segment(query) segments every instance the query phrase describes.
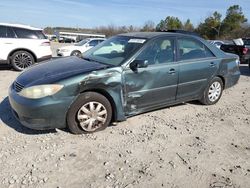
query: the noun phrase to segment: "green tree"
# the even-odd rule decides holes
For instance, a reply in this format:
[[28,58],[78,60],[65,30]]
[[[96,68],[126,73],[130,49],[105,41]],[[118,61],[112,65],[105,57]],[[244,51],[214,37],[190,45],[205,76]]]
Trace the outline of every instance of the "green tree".
[[183,24],[182,23],[179,19],[178,17],[168,16],[165,20],[161,20],[159,24],[157,25],[156,30],[158,31],[162,31],[174,29],[181,29],[183,28]]
[[187,19],[187,20],[183,25],[183,29],[187,31],[194,31],[194,27],[190,20],[191,19]]
[[243,24],[243,23],[247,22],[247,19],[243,13],[242,8],[238,5],[232,5],[234,6],[230,6],[227,10],[225,19],[223,21],[222,26],[223,34],[227,36],[229,36],[231,32],[240,28]]
[[202,21],[198,26],[196,30],[200,35],[207,39],[215,39],[220,37],[221,29],[221,23],[222,25],[221,19],[222,15],[219,12],[215,11],[212,15],[205,19],[203,23]]
[[150,32],[151,31],[155,31],[155,23],[153,21],[149,20],[145,22],[141,30],[142,31]]

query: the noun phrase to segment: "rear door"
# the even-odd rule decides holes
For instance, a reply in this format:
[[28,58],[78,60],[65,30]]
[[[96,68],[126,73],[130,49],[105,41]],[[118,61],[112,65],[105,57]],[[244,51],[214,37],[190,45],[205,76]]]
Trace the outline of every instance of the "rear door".
[[16,36],[14,32],[11,27],[4,26],[0,26],[0,48],[1,46],[0,55],[0,60],[7,60],[9,54],[14,48],[15,50],[16,42],[15,44]]
[[184,101],[190,99],[195,99],[200,96],[206,87],[208,82],[215,73],[218,68],[219,63],[217,59],[213,53],[201,42],[196,39],[187,37],[177,39],[178,56],[179,70],[179,81],[177,93],[177,100],[182,100]]

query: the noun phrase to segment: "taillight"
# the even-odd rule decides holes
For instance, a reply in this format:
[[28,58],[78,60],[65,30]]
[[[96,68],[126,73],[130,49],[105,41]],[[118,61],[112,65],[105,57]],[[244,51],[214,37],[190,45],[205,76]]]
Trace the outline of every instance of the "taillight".
[[249,49],[247,48],[243,48],[243,53],[244,55],[247,54],[247,53]]
[[40,45],[43,46],[50,46],[50,42],[48,41],[49,42],[44,42]]

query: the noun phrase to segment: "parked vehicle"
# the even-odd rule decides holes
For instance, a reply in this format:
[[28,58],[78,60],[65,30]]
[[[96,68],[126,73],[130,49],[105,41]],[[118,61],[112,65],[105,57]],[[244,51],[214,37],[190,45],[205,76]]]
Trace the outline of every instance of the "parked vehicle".
[[[231,87],[238,82],[240,75],[238,64],[238,56],[225,53],[201,38],[185,34],[156,32],[150,33],[124,33],[113,37],[84,53],[82,58],[76,57],[59,58],[46,63],[35,66],[21,74],[9,88],[9,100],[14,113],[18,120],[24,125],[33,129],[48,129],[68,127],[73,134],[88,133],[104,129],[113,121],[122,121],[131,116],[186,101],[198,100],[207,105],[218,103],[224,89]],[[114,53],[121,45],[123,46],[122,51]]]
[[242,38],[243,41],[245,46],[249,49],[250,49],[250,38]]
[[219,40],[209,40],[211,41],[207,41],[214,45],[218,48],[220,49],[221,45],[225,43],[224,42]]
[[12,24],[0,23],[0,63],[9,64],[16,70],[21,71],[29,67],[35,63],[41,61],[50,59],[52,55],[52,52],[50,48],[50,42],[43,33],[42,29],[32,27],[24,25],[16,24]]
[[65,46],[57,49],[57,55],[60,56],[76,56],[80,57],[82,53],[90,49],[100,43],[104,41],[106,39],[102,38],[87,38],[74,45],[69,46]]
[[250,50],[244,43],[242,39],[234,39],[231,44],[222,44],[220,48],[220,49],[224,51],[224,52],[231,53],[238,55],[240,57],[240,61],[241,63],[245,63],[249,64],[250,62]]
[[77,41],[75,39],[67,37],[60,37],[58,41],[60,43],[74,43]]

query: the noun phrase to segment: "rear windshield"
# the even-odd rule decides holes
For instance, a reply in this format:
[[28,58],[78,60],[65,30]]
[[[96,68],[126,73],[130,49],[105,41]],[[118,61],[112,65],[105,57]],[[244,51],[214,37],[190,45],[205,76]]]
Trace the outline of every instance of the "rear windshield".
[[43,33],[42,30],[32,30],[21,28],[13,27],[14,32],[15,32],[17,37],[19,38],[32,39],[46,39],[46,37]]

